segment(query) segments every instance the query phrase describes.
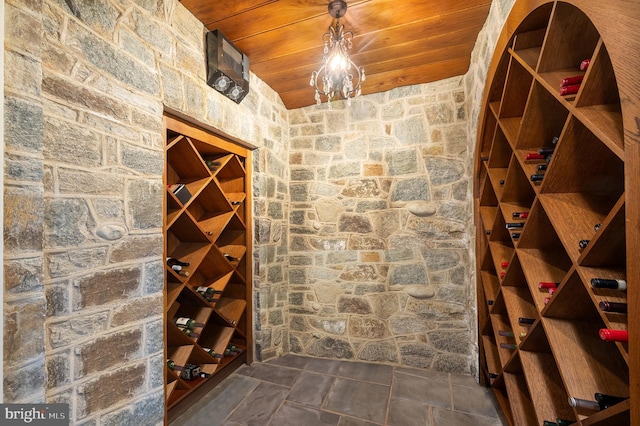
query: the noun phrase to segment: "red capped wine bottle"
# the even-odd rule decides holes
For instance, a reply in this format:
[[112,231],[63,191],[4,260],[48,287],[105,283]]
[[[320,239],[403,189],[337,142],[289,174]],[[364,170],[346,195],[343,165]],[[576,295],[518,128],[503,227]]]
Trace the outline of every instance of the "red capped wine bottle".
[[539,282],[539,289],[549,289],[553,288],[553,289],[557,288],[560,284],[559,282]]
[[574,85],[564,86],[560,88],[560,95],[563,96],[574,94],[578,92],[581,85],[580,84],[576,84]]
[[582,81],[583,81],[584,77],[583,75],[578,75],[578,76],[563,78],[561,82],[561,86],[579,85]]
[[624,343],[628,342],[628,330],[620,330],[608,329],[604,328],[599,330],[599,334],[600,338],[604,341],[611,342],[619,342]]

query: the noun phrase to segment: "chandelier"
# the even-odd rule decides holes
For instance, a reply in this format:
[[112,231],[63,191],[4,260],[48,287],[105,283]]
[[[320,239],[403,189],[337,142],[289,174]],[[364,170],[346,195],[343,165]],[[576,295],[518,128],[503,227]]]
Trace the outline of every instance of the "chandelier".
[[328,6],[329,13],[335,20],[335,25],[329,27],[328,31],[323,35],[324,47],[324,53],[322,66],[317,71],[313,71],[309,84],[315,88],[315,99],[318,105],[321,103],[321,96],[325,96],[330,107],[330,102],[337,94],[346,100],[348,105],[352,104],[351,99],[361,94],[361,84],[365,79],[364,67],[355,65],[349,56],[348,50],[352,48],[353,32],[344,30],[344,25],[340,25],[339,20],[346,12],[347,6],[344,0],[332,0]]

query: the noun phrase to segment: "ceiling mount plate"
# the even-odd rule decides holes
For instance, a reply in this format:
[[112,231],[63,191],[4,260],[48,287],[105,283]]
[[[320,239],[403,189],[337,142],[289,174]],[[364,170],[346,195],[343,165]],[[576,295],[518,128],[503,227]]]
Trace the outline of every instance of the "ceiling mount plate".
[[328,11],[330,15],[334,18],[338,19],[345,15],[347,8],[347,3],[343,0],[332,0],[328,6]]

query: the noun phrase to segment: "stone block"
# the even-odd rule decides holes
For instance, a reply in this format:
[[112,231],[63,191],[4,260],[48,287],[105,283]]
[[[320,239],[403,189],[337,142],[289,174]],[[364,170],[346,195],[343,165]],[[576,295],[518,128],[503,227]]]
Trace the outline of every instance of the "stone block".
[[362,317],[353,315],[349,317],[348,326],[348,334],[350,338],[360,338],[372,340],[378,340],[383,339],[389,335],[389,333],[385,322],[379,319],[370,317]]
[[41,95],[42,71],[42,64],[40,58],[36,59],[11,50],[4,50],[4,81],[5,87],[10,88],[14,91],[19,92],[26,95],[30,95],[37,98]]
[[74,310],[78,310],[93,306],[98,306],[121,300],[128,297],[136,295],[140,293],[141,272],[140,267],[131,267],[129,268],[120,268],[104,271],[95,272],[77,278],[73,280],[73,302]]
[[95,171],[88,172],[83,170],[76,170],[62,167],[58,169],[58,185],[60,193],[65,194],[80,194],[95,195],[116,196],[124,192],[124,180],[122,176]]
[[85,315],[79,315],[57,322],[51,322],[47,324],[47,330],[48,344],[54,349],[65,346],[101,332],[108,328],[109,311],[104,311]]
[[375,103],[368,100],[363,97],[361,97],[352,101],[352,103],[349,109],[349,115],[350,121],[355,122],[361,121],[374,120],[378,118],[378,107]]
[[407,202],[416,200],[429,201],[430,197],[429,191],[430,185],[429,179],[425,177],[417,177],[413,178],[397,179],[392,186],[391,193],[391,202]]
[[415,342],[417,343],[403,344],[399,345],[400,351],[401,363],[404,365],[422,368],[430,368],[437,353],[437,351],[427,344]]
[[156,293],[161,292],[164,286],[164,261],[155,261],[153,262],[149,262],[144,265],[144,294],[152,294]]
[[[312,356],[339,359],[354,359],[354,353],[352,348],[348,341],[327,336],[320,339],[312,343],[308,348],[306,352],[307,354]],[[297,348],[298,344],[291,342],[290,345],[292,349]]]
[[111,326],[116,327],[131,323],[139,323],[151,317],[158,315],[162,315],[163,305],[162,295],[156,294],[156,295],[122,301],[114,310],[112,315]]
[[388,326],[391,333],[395,336],[418,335],[422,335],[432,328],[427,322],[422,319],[412,315],[399,314],[395,314],[388,318]]
[[430,218],[419,218],[414,216],[409,218],[407,225],[407,229],[416,233],[423,238],[430,240],[464,240],[466,233],[466,229],[465,224],[444,219]]
[[45,301],[44,297],[35,297],[33,298],[10,302],[5,302],[4,313],[4,363],[10,365],[24,362],[36,358],[41,357],[44,352],[45,347],[44,340],[44,325],[46,312]]
[[140,328],[114,333],[106,336],[100,337],[93,341],[80,346],[76,347],[75,351],[76,357],[74,377],[77,380],[88,375],[102,371],[108,371],[117,365],[126,363],[141,356],[142,332]]
[[362,167],[360,162],[339,162],[331,163],[329,167],[329,172],[328,179],[339,179],[348,177],[357,176],[361,175],[361,169]]
[[428,320],[445,321],[460,320],[465,319],[466,311],[463,305],[459,305],[443,301],[433,299],[425,301],[410,298],[407,302],[406,308],[407,312],[412,312],[419,316],[423,319]]
[[34,258],[10,259],[4,259],[4,281],[5,291],[10,294],[16,294],[35,291],[42,291],[44,283],[43,262],[41,257]]
[[105,426],[142,425],[157,425],[163,423],[164,407],[164,396],[162,391],[160,391],[131,402],[132,403],[123,409],[103,414],[100,418],[100,425]]
[[389,292],[385,293],[368,295],[367,298],[372,308],[373,314],[377,317],[386,320],[398,312],[400,308],[398,298],[395,292]]
[[411,117],[395,123],[392,129],[392,135],[396,137],[399,142],[404,145],[412,145],[423,144],[428,141],[428,136],[425,124],[423,119],[419,117]]
[[381,191],[377,179],[352,179],[354,180],[349,180],[340,193],[345,197],[360,198],[375,198],[381,195]]
[[122,165],[141,174],[150,175],[161,175],[164,169],[164,152],[161,150],[153,150],[122,142],[121,145],[121,161]]
[[[10,2],[5,6],[4,17],[4,22],[11,24],[4,26],[4,39],[7,50],[15,50],[23,52],[27,55],[36,58],[40,56],[42,43],[39,42],[42,36],[43,30],[43,25],[40,14],[32,14],[13,6]],[[6,75],[8,70],[4,70]]]
[[368,217],[363,215],[357,214],[348,213],[344,213],[339,216],[338,222],[338,228],[339,232],[347,232],[360,234],[364,234],[372,232],[373,228],[371,223]]
[[129,118],[129,108],[127,104],[105,96],[101,93],[97,92],[70,80],[64,79],[54,75],[49,74],[44,77],[42,84],[42,89],[44,93],[53,98],[57,98],[63,100],[74,108],[85,109],[97,114],[120,121],[127,121]]
[[76,165],[80,164],[84,167],[96,167],[102,165],[102,140],[99,133],[93,131],[86,127],[81,126],[76,123],[71,123],[52,117],[46,117],[44,124],[44,158],[47,160]]
[[156,235],[131,235],[113,245],[109,261],[111,263],[131,262],[133,260],[151,257],[162,257],[164,246],[164,239],[161,233]]
[[433,361],[432,369],[436,371],[446,372],[456,374],[463,374],[468,375],[470,371],[470,360],[468,356],[447,353],[445,354],[438,354]]
[[159,387],[164,386],[164,368],[166,364],[166,360],[163,353],[161,353],[158,355],[150,358],[149,363],[148,371],[149,375],[149,388],[154,389]]
[[360,349],[357,358],[364,361],[378,362],[387,363],[385,362],[398,363],[398,350],[394,341],[392,340],[382,340],[378,341],[365,343]]
[[427,283],[427,274],[424,265],[420,263],[421,264],[393,265],[391,266],[389,282],[390,286],[396,286],[416,284],[423,284]]
[[437,330],[428,333],[429,342],[433,345],[433,347],[440,351],[459,354],[470,355],[471,343],[470,337],[468,331],[444,330]]
[[290,186],[290,194],[292,202],[304,202],[309,200],[309,185],[306,183],[292,183]]
[[[9,368],[5,371],[3,381],[3,389],[4,393],[3,398],[3,403],[18,403],[31,400],[35,397],[44,399],[43,391],[45,388],[45,372],[44,357],[41,357],[33,362],[23,366],[14,368]],[[5,345],[5,354],[7,349]]]
[[71,369],[71,355],[66,351],[59,353],[51,354],[47,355],[46,360],[47,382],[46,389],[49,390],[59,387],[65,386],[70,384],[72,380]]
[[315,139],[314,147],[316,151],[335,153],[342,151],[342,138],[338,136],[320,136]]
[[4,165],[5,181],[18,181],[40,183],[44,178],[44,168],[42,159],[5,153],[4,160]]
[[[366,282],[373,282],[381,280],[374,265],[358,264],[347,264],[344,268],[340,275],[340,279],[345,281]],[[357,253],[352,252],[356,258],[357,258]]]
[[386,249],[386,244],[384,240],[380,238],[374,236],[362,235],[352,235],[349,239],[347,249],[355,251],[360,250],[382,250]]
[[363,315],[367,315],[372,313],[372,308],[368,301],[364,297],[356,296],[344,295],[340,295],[337,300],[337,307],[339,313],[349,313]]
[[93,238],[91,231],[95,225],[85,200],[79,199],[49,199],[45,200],[45,218],[46,222],[45,235],[45,243],[49,248],[70,247],[76,247]]
[[163,199],[165,194],[161,179],[134,179],[129,181],[126,185],[127,203],[128,207],[127,212],[127,220],[130,229],[142,230],[155,229],[161,229],[163,221],[162,214]]
[[44,230],[43,217],[44,213],[43,194],[42,188],[36,186],[32,187],[18,188],[6,186],[4,192],[4,248],[7,254],[18,254],[22,252],[40,252],[43,247],[42,237]]
[[70,298],[69,293],[68,284],[66,282],[60,285],[47,285],[45,289],[46,305],[46,312],[47,318],[50,318],[58,316],[67,315],[70,311],[69,302]]
[[144,389],[146,367],[143,363],[119,369],[102,375],[79,386],[77,401],[78,406],[76,415],[77,419],[83,419],[90,416],[98,411],[106,409],[126,400],[130,400],[137,397]]
[[339,318],[333,319],[327,319],[314,317],[310,317],[307,321],[311,327],[317,330],[335,335],[345,335],[347,320]]
[[76,49],[93,65],[99,69],[107,72],[120,81],[150,95],[160,95],[159,86],[157,77],[150,69],[133,59],[127,54],[119,50],[114,46],[104,41],[95,34],[72,20],[68,23],[67,42],[70,48]]

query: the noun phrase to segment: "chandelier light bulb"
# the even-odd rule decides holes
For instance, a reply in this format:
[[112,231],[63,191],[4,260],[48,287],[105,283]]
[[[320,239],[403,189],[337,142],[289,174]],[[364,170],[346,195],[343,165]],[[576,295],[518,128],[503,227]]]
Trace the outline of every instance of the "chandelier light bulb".
[[344,25],[340,25],[339,20],[346,12],[346,2],[342,0],[334,0],[329,3],[329,13],[335,20],[335,25],[330,26],[327,32],[323,35],[324,47],[324,53],[322,65],[317,71],[313,71],[310,80],[310,84],[315,90],[315,99],[317,104],[321,104],[323,95],[329,104],[336,94],[346,100],[348,105],[352,104],[351,99],[361,94],[361,84],[365,79],[364,68],[356,66],[350,58],[348,52],[352,47],[353,32],[344,30]]

